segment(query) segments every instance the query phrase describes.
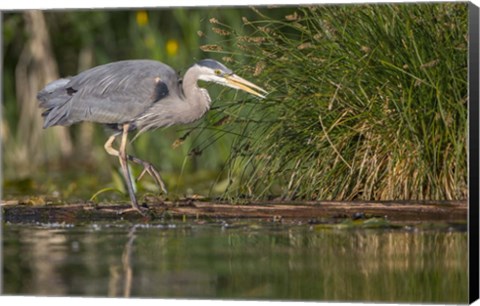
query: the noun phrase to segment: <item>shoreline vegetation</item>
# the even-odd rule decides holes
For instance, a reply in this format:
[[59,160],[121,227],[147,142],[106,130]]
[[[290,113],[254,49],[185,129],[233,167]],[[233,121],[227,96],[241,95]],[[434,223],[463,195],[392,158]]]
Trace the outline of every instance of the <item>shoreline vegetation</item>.
[[242,19],[251,32],[248,36],[237,34],[217,20],[210,21],[224,33],[232,32],[231,36],[237,51],[222,51],[230,55],[247,57],[245,73],[252,73],[271,93],[264,104],[246,103],[236,114],[244,136],[236,138],[231,158],[232,195],[248,194],[255,198],[276,194],[286,199],[347,200],[398,200],[467,199],[467,6],[453,5],[394,4],[385,5],[325,6],[300,7],[281,20],[269,17],[269,10],[255,10],[259,17],[254,20]]
[[[210,57],[220,60],[237,74],[251,79],[269,91],[267,98],[259,101],[238,93],[223,92],[214,86],[208,86],[214,101],[212,109],[204,119],[188,127],[177,127],[145,133],[129,147],[131,153],[157,164],[172,193],[164,200],[200,195],[234,203],[278,198],[286,202],[325,201],[465,201],[468,195],[467,172],[467,146],[468,112],[467,103],[468,3],[422,3],[417,4],[324,5],[291,7],[277,7],[169,9],[143,11],[41,12],[5,13],[3,18],[4,50],[4,87],[2,128],[4,201],[15,201],[16,197],[40,196],[73,203],[81,196],[84,202],[93,195],[100,195],[95,201],[124,201],[126,194],[115,162],[102,151],[106,135],[101,127],[88,123],[66,128],[43,129],[35,94],[48,81],[62,76],[75,74],[89,67],[125,58],[149,58],[159,60],[183,71],[196,60]],[[158,192],[150,181],[144,180],[136,184],[139,195]],[[142,170],[132,167],[135,175]]]

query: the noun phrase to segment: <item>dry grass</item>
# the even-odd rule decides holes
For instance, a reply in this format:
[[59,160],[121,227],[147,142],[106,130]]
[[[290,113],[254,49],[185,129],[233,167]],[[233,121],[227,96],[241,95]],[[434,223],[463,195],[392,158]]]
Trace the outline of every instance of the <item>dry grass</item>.
[[235,139],[228,164],[229,184],[226,194],[232,197],[245,196],[259,198],[280,196],[287,199],[383,200],[388,199],[465,199],[467,195],[467,3],[441,3],[435,4],[413,4],[293,7],[283,20],[268,18],[269,9],[257,10],[258,20],[244,20],[246,30],[250,30],[250,35],[240,35],[232,29],[216,23],[217,32],[228,32],[236,49],[222,48],[242,75],[256,75],[255,82],[263,85],[272,93],[260,103],[250,99],[240,104],[226,105],[225,110],[240,137]]

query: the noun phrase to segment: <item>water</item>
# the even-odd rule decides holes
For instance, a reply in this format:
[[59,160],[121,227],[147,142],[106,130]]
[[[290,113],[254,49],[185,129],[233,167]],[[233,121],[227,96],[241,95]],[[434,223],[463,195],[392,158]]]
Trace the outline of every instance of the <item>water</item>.
[[14,295],[131,297],[198,298],[342,301],[467,303],[467,232],[446,227],[435,230],[408,228],[394,229],[332,229],[305,224],[300,225],[253,221],[231,221],[200,224],[194,222],[133,225],[128,223],[72,225],[57,224],[39,225],[3,224],[3,294]]

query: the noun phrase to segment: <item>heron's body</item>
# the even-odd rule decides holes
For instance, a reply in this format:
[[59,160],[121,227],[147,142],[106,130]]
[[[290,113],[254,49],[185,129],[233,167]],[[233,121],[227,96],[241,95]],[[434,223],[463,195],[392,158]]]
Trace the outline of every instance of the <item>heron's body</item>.
[[[155,128],[193,122],[203,116],[210,107],[211,100],[206,89],[199,88],[197,81],[202,80],[216,83],[245,91],[263,98],[259,91],[265,92],[263,89],[237,76],[233,72],[217,61],[207,59],[198,62],[188,69],[181,81],[172,68],[160,62],[149,60],[129,60],[110,63],[92,68],[72,77],[59,79],[48,84],[37,95],[40,107],[44,109],[44,128],[57,125],[67,126],[83,121],[98,122],[111,128],[116,132],[106,141],[105,148],[109,154],[119,157],[131,200],[134,209],[141,211],[137,203],[127,164],[127,160],[143,165],[144,169],[139,179],[146,173],[150,174],[162,190],[167,192],[157,170],[149,163],[126,154],[127,133],[132,130],[146,131]],[[111,147],[118,133],[123,133],[119,150]]]
[[[60,79],[51,83],[39,93],[40,106],[45,109],[44,115],[45,119],[44,127],[59,125],[65,126],[84,121],[88,121],[106,124],[113,128],[124,123],[131,123],[131,129],[147,130],[153,128],[188,123],[198,119],[210,108],[210,98],[196,84],[197,77],[195,72],[190,71],[185,74],[183,82],[178,82],[178,76],[172,68],[160,62],[149,60],[127,60],[98,66],[85,71],[73,77]],[[190,86],[194,90],[184,91],[182,84]],[[190,95],[194,96],[193,99],[184,99]]]

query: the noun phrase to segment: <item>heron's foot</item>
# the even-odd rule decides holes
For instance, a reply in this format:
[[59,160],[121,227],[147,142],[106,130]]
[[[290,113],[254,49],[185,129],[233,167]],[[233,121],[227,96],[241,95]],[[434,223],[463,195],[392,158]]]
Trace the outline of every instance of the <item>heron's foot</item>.
[[144,217],[148,217],[149,215],[149,208],[145,206],[132,205],[132,207],[125,209],[119,211],[118,214],[121,215],[132,212],[136,212],[143,216]]
[[154,165],[148,162],[144,161],[132,156],[129,156],[130,160],[136,163],[141,164],[144,168],[143,170],[136,180],[136,181],[140,181],[147,172],[154,180],[157,185],[162,191],[165,194],[167,194],[167,190],[165,184],[162,179],[159,172],[154,166]]

